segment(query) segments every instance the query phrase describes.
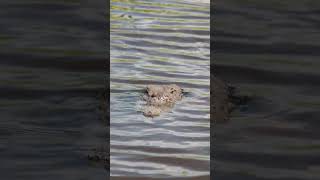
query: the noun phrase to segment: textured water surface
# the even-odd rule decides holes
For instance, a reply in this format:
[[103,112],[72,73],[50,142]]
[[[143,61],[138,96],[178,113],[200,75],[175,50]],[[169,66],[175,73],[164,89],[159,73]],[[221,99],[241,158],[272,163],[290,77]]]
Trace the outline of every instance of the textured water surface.
[[93,148],[99,147],[105,140],[107,129],[102,120],[102,115],[99,111],[99,104],[103,99],[98,95],[104,91],[107,70],[103,65],[107,64],[106,33],[105,1],[96,2],[74,1],[40,1],[36,0],[28,1],[22,0],[18,1],[1,1],[0,47],[0,112],[1,116],[0,127],[0,157],[1,161],[0,168],[1,179],[8,180],[58,180],[105,179],[108,173],[102,168],[88,161],[87,156]]
[[241,93],[249,95],[254,98],[245,106],[240,107],[232,116],[231,120],[227,123],[217,125],[214,129],[216,137],[212,143],[215,159],[212,165],[214,179],[227,180],[239,179],[252,180],[303,180],[320,179],[319,169],[320,165],[319,150],[320,146],[319,121],[320,115],[319,110],[320,100],[319,85],[320,79],[319,66],[319,1],[312,0],[302,1],[269,1],[257,0],[247,1],[225,0],[227,1],[216,1],[214,21],[214,51],[215,67],[212,72],[237,87]]
[[[111,0],[111,104],[110,108],[111,114],[110,125],[111,141],[111,176],[120,179],[132,177],[139,179],[150,177],[157,178],[197,178],[209,179],[210,124],[209,106],[210,98],[209,88],[210,80],[210,36],[210,10],[209,2],[172,0],[162,1],[139,0],[135,1]],[[143,87],[151,83],[158,84],[176,83],[189,93],[168,113],[164,113],[154,118],[146,118],[139,111],[140,107],[139,102]]]

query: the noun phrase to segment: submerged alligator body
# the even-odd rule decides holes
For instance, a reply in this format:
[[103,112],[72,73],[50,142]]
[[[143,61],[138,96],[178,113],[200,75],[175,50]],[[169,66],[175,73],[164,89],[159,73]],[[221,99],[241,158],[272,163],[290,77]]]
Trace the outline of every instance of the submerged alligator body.
[[227,121],[229,117],[229,112],[230,114],[232,107],[233,109],[233,105],[231,102],[231,96],[230,88],[226,83],[219,79],[215,77],[212,77],[211,82],[211,90],[210,95],[211,93],[210,110],[211,120],[214,122],[223,122]]
[[211,78],[211,92],[210,111],[211,118],[209,119],[215,123],[223,123],[228,121],[230,116],[230,113],[235,109],[241,106],[248,104],[248,102],[252,100],[251,97],[248,96],[241,93],[234,87],[228,85],[223,81],[214,76],[212,77]]

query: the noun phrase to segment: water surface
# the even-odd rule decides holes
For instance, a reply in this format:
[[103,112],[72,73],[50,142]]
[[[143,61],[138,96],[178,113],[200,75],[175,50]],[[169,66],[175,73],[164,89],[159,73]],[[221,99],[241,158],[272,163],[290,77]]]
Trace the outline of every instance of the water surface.
[[320,158],[319,154],[320,146],[319,121],[320,115],[319,110],[320,100],[319,85],[320,79],[319,66],[319,1],[312,0],[304,1],[264,1],[256,0],[244,1],[228,0],[226,1],[217,1],[215,8],[214,26],[214,64],[213,73],[237,87],[242,94],[250,95],[253,99],[249,104],[242,106],[232,114],[231,120],[227,123],[214,126],[214,130],[216,136],[213,142],[213,150],[216,158],[212,164],[213,178],[224,180],[240,179],[251,180],[288,180],[302,180],[319,179]]
[[105,179],[108,173],[102,168],[88,161],[87,156],[93,149],[105,142],[106,127],[102,120],[102,114],[99,109],[99,105],[102,99],[99,94],[103,92],[106,85],[107,61],[106,38],[106,30],[105,1],[86,3],[82,1],[40,1],[36,0],[28,1],[1,1],[0,44],[0,79],[0,107],[1,120],[0,125],[0,155],[1,163],[0,167],[1,179],[12,180],[44,180],[58,180]]
[[[132,178],[143,179],[152,177],[170,179],[180,178],[191,179],[209,179],[210,123],[209,107],[210,61],[210,9],[209,2],[173,0],[160,1],[140,0],[129,1],[119,0],[111,0],[111,7],[111,101],[110,109],[111,113],[110,131],[111,135],[110,143],[111,158],[110,162],[112,179],[128,179]],[[190,92],[188,96],[184,97],[170,112],[154,118],[145,118],[139,110],[139,101],[143,88],[148,84],[166,84],[175,83],[181,86],[185,91]]]

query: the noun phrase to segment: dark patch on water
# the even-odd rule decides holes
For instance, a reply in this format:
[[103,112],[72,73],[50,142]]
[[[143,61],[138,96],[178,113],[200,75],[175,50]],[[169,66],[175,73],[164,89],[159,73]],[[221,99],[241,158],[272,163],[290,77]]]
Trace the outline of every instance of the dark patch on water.
[[212,144],[215,156],[212,166],[213,179],[262,180],[319,179],[320,177],[317,171],[320,161],[318,153],[319,147],[319,135],[318,120],[320,114],[316,112],[319,107],[319,76],[318,65],[319,50],[318,19],[315,15],[319,13],[311,4],[318,2],[313,0],[307,1],[277,1],[262,1],[256,0],[243,2],[229,0],[217,2],[214,15],[215,23],[214,38],[211,42],[214,48],[214,65],[210,71],[233,85],[243,94],[253,98],[244,106],[232,113],[232,117],[228,123],[217,125],[213,130],[216,139]]
[[1,64],[0,113],[2,119],[0,123],[0,152],[1,163],[0,167],[1,179],[17,180],[22,179],[72,180],[87,179],[105,179],[107,175],[105,169],[95,166],[88,161],[87,156],[93,149],[102,144],[106,143],[106,134],[108,130],[105,125],[107,107],[101,109],[100,105],[102,100],[107,101],[99,95],[106,90],[108,65],[106,40],[107,36],[106,1],[99,1],[86,2],[82,1],[23,1],[1,1],[0,8],[2,6],[0,28]]

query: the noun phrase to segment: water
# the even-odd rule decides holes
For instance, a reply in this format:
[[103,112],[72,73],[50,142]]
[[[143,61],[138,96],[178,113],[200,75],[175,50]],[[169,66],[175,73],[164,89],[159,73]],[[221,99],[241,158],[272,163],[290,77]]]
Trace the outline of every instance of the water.
[[[106,23],[105,1],[45,1],[1,1],[0,41],[1,51],[0,143],[1,179],[19,180],[24,179],[40,180],[44,179],[55,180],[104,179],[109,174],[101,165],[88,161],[86,156],[92,149],[105,144],[105,135],[108,130],[99,106],[105,99],[100,96],[106,84],[106,34],[103,30]],[[228,180],[238,179],[253,180],[302,180],[319,179],[319,96],[319,1],[313,0],[297,1],[225,0],[215,2],[214,31],[214,66],[211,72],[237,87],[240,93],[253,96],[252,101],[233,112],[230,121],[213,127],[215,138],[212,146],[215,156],[212,166],[212,176],[217,179]],[[207,105],[208,71],[207,67],[209,30],[207,25],[208,6],[199,1],[150,1],[142,6],[141,1],[114,2],[117,7],[131,7],[113,9],[115,28],[123,30],[113,32],[116,38],[111,41],[122,46],[113,47],[113,62],[112,93],[113,111],[112,125],[116,128],[112,132],[113,178],[122,173],[121,179],[140,179],[148,176],[193,179],[208,179],[208,118]],[[135,110],[135,103],[143,86],[149,82],[176,82],[190,92],[171,112],[155,119],[147,119]],[[148,162],[148,171],[131,171],[136,164],[123,168],[127,161],[134,163]],[[146,6],[149,11],[142,11],[134,7]],[[196,104],[191,108],[190,103]],[[143,142],[157,142],[147,144]]]
[[215,67],[213,73],[235,86],[243,94],[249,95],[254,98],[246,105],[233,112],[231,120],[224,124],[218,124],[214,127],[215,137],[213,150],[216,158],[212,164],[214,178],[224,180],[236,179],[255,180],[280,180],[288,179],[301,180],[320,179],[319,169],[320,161],[319,152],[320,148],[319,119],[320,96],[319,89],[320,80],[319,66],[319,1],[247,1],[243,2],[228,0],[217,2],[215,15],[215,36],[214,40],[215,48]]
[[1,94],[0,101],[1,106],[0,111],[1,116],[0,127],[0,156],[1,162],[0,169],[1,179],[22,180],[54,180],[105,179],[107,175],[106,170],[88,161],[87,156],[93,148],[99,147],[105,140],[106,129],[99,106],[103,99],[99,95],[104,92],[106,72],[107,54],[105,42],[106,38],[105,27],[106,29],[105,2],[86,3],[78,1],[13,1],[7,2],[1,1],[0,44],[1,48],[0,63],[0,72],[1,76],[0,89]]
[[[141,0],[135,1],[111,0],[111,7],[111,82],[110,131],[111,135],[110,144],[111,157],[110,162],[112,179],[128,179],[133,177],[138,179],[151,178],[158,178],[173,179],[177,178],[194,179],[209,179],[210,157],[210,114],[209,109],[210,95],[209,90],[210,78],[210,9],[209,2],[198,2],[174,0],[160,1]],[[139,111],[139,102],[142,91],[147,84],[159,84],[176,83],[182,87],[189,95],[183,98],[170,112],[154,118],[146,118]]]

